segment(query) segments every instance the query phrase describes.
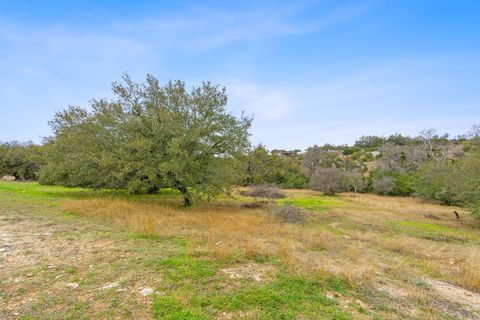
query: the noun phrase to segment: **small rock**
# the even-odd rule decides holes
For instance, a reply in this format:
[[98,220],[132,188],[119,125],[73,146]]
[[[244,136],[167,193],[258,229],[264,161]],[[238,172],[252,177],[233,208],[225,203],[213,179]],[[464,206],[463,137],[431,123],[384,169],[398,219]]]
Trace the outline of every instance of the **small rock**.
[[362,301],[360,299],[356,299],[355,302],[357,304],[361,306],[362,308],[367,309],[368,309],[368,305],[367,305]]
[[6,175],[2,177],[1,180],[4,181],[15,181],[16,179],[16,177],[11,175]]
[[144,296],[148,296],[152,294],[153,294],[154,290],[152,288],[148,288],[148,287],[146,288],[141,288],[139,289],[139,293]]
[[13,282],[15,283],[19,283],[23,281],[23,279],[21,278],[15,278]]
[[99,288],[99,290],[107,290],[115,288],[119,286],[119,283],[117,282],[114,282],[106,284]]
[[75,289],[79,287],[79,284],[77,283],[68,283],[66,286],[66,287],[71,289]]

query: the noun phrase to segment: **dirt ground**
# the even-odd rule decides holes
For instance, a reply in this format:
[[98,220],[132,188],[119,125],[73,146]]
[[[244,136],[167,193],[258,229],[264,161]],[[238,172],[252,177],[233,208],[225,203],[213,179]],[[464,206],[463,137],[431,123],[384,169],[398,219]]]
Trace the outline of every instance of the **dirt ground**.
[[159,275],[145,267],[141,261],[144,256],[162,256],[168,249],[145,240],[130,238],[123,233],[118,234],[108,226],[73,218],[58,217],[48,213],[42,215],[29,213],[27,208],[0,208],[0,319],[123,319],[127,318],[144,319],[152,318],[149,306],[151,302],[150,289],[156,287],[161,280]]

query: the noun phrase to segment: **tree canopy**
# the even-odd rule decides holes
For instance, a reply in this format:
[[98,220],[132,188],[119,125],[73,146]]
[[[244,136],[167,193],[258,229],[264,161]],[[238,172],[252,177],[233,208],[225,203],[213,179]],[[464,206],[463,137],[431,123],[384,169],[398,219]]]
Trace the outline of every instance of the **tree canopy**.
[[34,144],[31,142],[22,143],[15,141],[8,142],[0,142],[0,178],[5,175],[9,175],[13,176],[18,180],[37,180],[40,168],[43,164],[44,154],[44,149],[39,145]]

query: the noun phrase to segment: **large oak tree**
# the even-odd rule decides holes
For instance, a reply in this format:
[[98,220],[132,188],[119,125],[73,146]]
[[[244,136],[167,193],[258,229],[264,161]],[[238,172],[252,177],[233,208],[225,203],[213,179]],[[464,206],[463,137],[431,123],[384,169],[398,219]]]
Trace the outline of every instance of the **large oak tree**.
[[122,83],[113,83],[114,100],[92,100],[90,111],[76,106],[57,113],[50,123],[55,135],[47,140],[51,147],[47,166],[42,171],[41,182],[48,184],[57,184],[98,188],[126,188],[135,193],[151,193],[163,188],[176,188],[182,193],[185,205],[189,206],[192,201],[192,193],[202,197],[213,197],[222,192],[239,178],[237,156],[248,150],[251,118],[246,116],[236,117],[226,111],[227,95],[225,89],[207,82],[188,91],[183,81],[171,81],[162,87],[156,78],[148,74],[145,84],[136,84],[125,74]]

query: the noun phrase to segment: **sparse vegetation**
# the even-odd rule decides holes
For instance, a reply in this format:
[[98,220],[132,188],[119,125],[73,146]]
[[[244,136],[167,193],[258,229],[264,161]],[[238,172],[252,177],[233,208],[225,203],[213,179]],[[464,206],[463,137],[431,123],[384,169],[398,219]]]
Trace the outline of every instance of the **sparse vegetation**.
[[244,195],[252,197],[258,197],[263,198],[274,199],[285,198],[286,196],[285,192],[279,188],[275,186],[271,185],[254,185],[248,191],[240,192]]

